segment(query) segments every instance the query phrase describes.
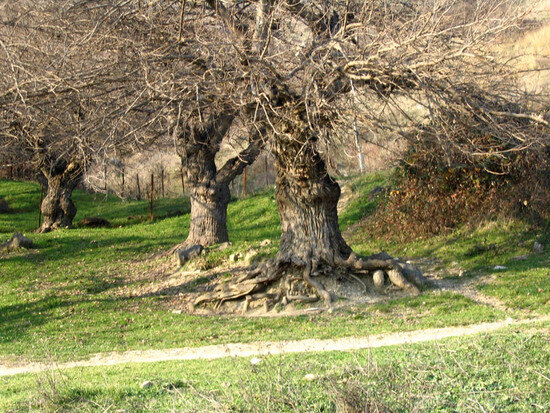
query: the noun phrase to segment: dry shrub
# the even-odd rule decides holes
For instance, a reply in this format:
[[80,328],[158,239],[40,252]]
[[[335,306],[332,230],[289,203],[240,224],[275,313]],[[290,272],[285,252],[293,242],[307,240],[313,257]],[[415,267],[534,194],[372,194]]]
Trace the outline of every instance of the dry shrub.
[[[547,225],[550,219],[550,145],[542,139],[541,144],[520,150],[507,151],[507,146],[491,135],[478,134],[473,130],[465,130],[463,136],[446,145],[430,133],[418,136],[393,176],[392,189],[378,210],[366,223],[371,233],[405,239],[430,236],[443,233],[464,224],[476,225],[485,220],[493,218],[517,218],[524,219],[537,226]],[[474,144],[482,152],[486,152],[481,156],[465,150],[465,142]]]

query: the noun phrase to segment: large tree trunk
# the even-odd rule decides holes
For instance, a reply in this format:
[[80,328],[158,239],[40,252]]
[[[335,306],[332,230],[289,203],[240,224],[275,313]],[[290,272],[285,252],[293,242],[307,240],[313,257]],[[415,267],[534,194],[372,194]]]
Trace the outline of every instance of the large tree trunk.
[[249,146],[235,157],[230,159],[218,170],[215,162],[215,158],[222,140],[230,128],[235,116],[232,112],[213,114],[205,125],[185,128],[180,137],[182,144],[182,170],[185,174],[187,179],[186,185],[189,190],[191,203],[191,218],[189,234],[185,242],[186,246],[199,244],[205,247],[229,241],[227,229],[227,208],[230,201],[230,192],[229,185],[235,177],[242,173],[245,167],[253,162],[259,154],[263,130],[259,130],[251,134]]
[[224,183],[217,183],[213,181],[206,185],[202,185],[196,186],[190,183],[190,194],[191,208],[190,229],[186,244],[192,245],[199,244],[203,246],[208,246],[229,241],[227,229],[227,209],[230,199],[230,193],[229,186]]
[[290,137],[279,139],[274,151],[276,156],[277,176],[276,198],[281,222],[282,235],[280,241],[279,260],[304,267],[308,261],[313,260],[333,266],[348,258],[352,251],[343,238],[338,225],[337,205],[340,195],[340,186],[327,174],[326,165],[315,149],[311,140],[294,139]]
[[67,168],[63,172],[54,174],[49,171],[43,172],[47,179],[46,191],[46,195],[41,205],[41,209],[44,219],[43,223],[39,231],[46,232],[60,228],[71,228],[73,225],[73,220],[76,215],[77,210],[75,205],[71,198],[73,191],[78,184],[81,174]]
[[185,244],[190,245],[200,244],[204,247],[228,241],[228,236],[226,223],[227,215],[227,206],[230,200],[229,184],[217,180],[217,170],[215,159],[221,141],[229,129],[234,119],[234,115],[222,113],[212,117],[204,127],[194,127],[186,131],[183,136],[183,142],[184,152],[182,158],[182,167],[186,174],[191,203],[191,218],[189,234]]
[[[337,274],[347,273],[358,281],[364,289],[368,285],[357,276],[371,276],[374,288],[383,289],[386,279],[397,287],[417,293],[425,281],[418,269],[407,263],[396,260],[384,253],[362,258],[353,252],[341,235],[338,224],[337,205],[340,195],[339,185],[328,175],[325,163],[315,148],[316,138],[305,132],[278,136],[272,146],[276,160],[277,174],[276,198],[281,222],[282,233],[277,257],[239,277],[231,284],[223,283],[212,291],[202,294],[194,301],[194,305],[210,301],[221,302],[245,297],[243,311],[247,311],[250,301],[266,299],[271,303],[297,301],[313,301],[321,297],[329,308],[334,297],[324,286],[322,276],[331,277]],[[267,292],[269,285],[275,288]]]

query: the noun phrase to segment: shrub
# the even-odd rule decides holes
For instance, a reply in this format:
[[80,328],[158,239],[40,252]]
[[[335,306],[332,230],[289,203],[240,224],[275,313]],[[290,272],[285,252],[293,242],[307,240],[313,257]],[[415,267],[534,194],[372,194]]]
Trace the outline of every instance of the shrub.
[[524,148],[499,136],[475,128],[475,119],[464,119],[454,117],[445,119],[440,125],[451,125],[455,137],[441,139],[443,133],[437,128],[426,128],[417,134],[393,176],[392,188],[377,212],[370,220],[368,225],[371,232],[401,237],[423,237],[442,233],[463,224],[476,224],[488,218],[501,217],[517,217],[528,220],[537,225],[546,225],[550,218],[550,144],[541,127],[541,139],[534,145]]

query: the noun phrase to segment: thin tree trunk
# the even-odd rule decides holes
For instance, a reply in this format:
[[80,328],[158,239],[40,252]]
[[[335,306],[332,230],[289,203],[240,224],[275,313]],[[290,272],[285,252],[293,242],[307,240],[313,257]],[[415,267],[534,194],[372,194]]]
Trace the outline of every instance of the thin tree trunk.
[[357,116],[356,118],[355,116],[354,123],[355,143],[358,155],[358,158],[360,173],[363,174],[365,173],[365,164],[364,155],[362,151],[361,145],[357,120]]
[[139,174],[136,174],[137,193],[137,199],[140,200],[141,200],[141,190],[140,183]]
[[107,166],[105,163],[104,168],[104,186],[106,195],[108,195],[108,191],[107,178],[108,175]]
[[123,168],[121,172],[122,176],[122,181],[121,196],[124,197],[125,187],[125,169]]
[[150,215],[149,217],[150,221],[153,221],[154,217],[154,175],[155,174],[151,173],[150,193]]

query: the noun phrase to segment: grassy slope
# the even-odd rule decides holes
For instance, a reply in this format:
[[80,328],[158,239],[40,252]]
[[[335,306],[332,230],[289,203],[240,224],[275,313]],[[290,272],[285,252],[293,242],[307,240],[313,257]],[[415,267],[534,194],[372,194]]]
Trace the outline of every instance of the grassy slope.
[[[508,328],[489,335],[449,339],[438,342],[382,348],[367,351],[322,353],[322,357],[315,353],[265,357],[258,365],[252,365],[249,358],[235,358],[210,361],[189,361],[126,365],[98,368],[77,369],[0,379],[0,411],[38,410],[45,411],[129,411],[133,412],[148,411],[166,412],[171,411],[298,411],[311,412],[332,411],[346,403],[360,409],[335,411],[362,411],[368,405],[371,411],[458,411],[541,412],[550,410],[550,400],[548,367],[550,363],[550,323]],[[141,388],[144,381],[151,381],[151,387]],[[306,378],[313,374],[313,380]]]
[[[30,234],[39,248],[28,253],[11,253],[0,260],[0,357],[8,360],[16,357],[31,360],[63,360],[81,358],[96,352],[189,346],[240,341],[338,337],[481,322],[518,315],[517,309],[528,307],[531,312],[547,313],[550,296],[550,283],[548,275],[548,252],[525,261],[512,261],[510,257],[526,252],[533,240],[544,238],[544,234],[530,233],[521,224],[491,225],[472,232],[460,231],[445,237],[399,245],[386,244],[370,240],[364,234],[354,240],[354,248],[363,253],[384,249],[399,255],[437,257],[443,266],[456,260],[471,274],[488,273],[494,264],[505,264],[510,269],[500,273],[494,283],[484,287],[484,292],[504,299],[512,309],[506,313],[450,292],[428,292],[419,297],[398,299],[375,305],[364,305],[327,315],[278,318],[201,317],[173,313],[161,304],[168,296],[122,296],[117,292],[120,286],[138,286],[145,281],[134,281],[133,273],[150,273],[154,276],[154,264],[146,261],[151,253],[168,248],[185,238],[189,215],[157,220],[152,223],[126,219],[130,215],[146,214],[146,202],[123,202],[78,192],[74,197],[80,209],[77,219],[91,215],[101,215],[111,220],[116,228],[63,230],[47,234]],[[257,245],[265,238],[276,240],[279,234],[278,223],[273,192],[269,191],[250,198],[233,202],[229,208],[229,226],[234,245],[228,250],[211,254],[209,265],[217,264],[233,252]],[[14,229],[29,231],[35,226],[38,188],[33,184],[2,181],[0,192],[19,213],[0,216],[0,238],[7,239]],[[342,214],[342,227],[346,228],[375,206],[367,197],[369,189],[384,182],[384,174],[352,180],[355,197]],[[189,208],[186,200],[165,200],[159,203],[157,215],[161,216]]]

